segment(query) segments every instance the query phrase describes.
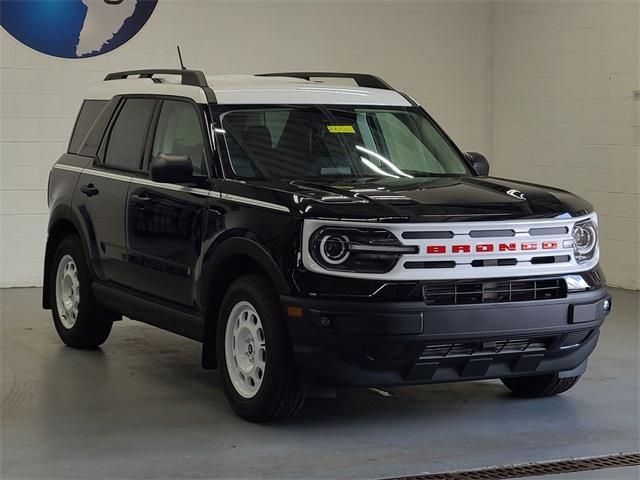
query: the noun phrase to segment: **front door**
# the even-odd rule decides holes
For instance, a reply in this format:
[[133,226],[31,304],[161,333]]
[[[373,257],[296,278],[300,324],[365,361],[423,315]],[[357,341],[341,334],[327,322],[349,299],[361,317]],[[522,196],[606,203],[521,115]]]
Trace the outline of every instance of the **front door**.
[[[209,189],[209,163],[208,150],[205,142],[203,113],[197,105],[185,100],[165,99],[161,104],[150,146],[145,171],[133,177],[128,192],[126,225],[129,250],[128,259],[134,288],[165,300],[191,307],[195,306],[195,285],[202,244],[204,219],[206,215]],[[148,174],[148,164],[160,154],[187,154],[191,160],[194,174],[193,181],[186,184],[160,183],[152,181]]]

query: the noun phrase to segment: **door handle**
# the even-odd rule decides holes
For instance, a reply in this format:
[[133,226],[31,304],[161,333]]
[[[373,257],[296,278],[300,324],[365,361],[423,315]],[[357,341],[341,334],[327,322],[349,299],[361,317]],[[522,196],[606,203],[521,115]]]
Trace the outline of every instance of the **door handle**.
[[140,195],[134,195],[136,194],[132,195],[131,194],[131,198],[134,202],[139,203],[146,203],[150,201],[151,199],[148,195],[144,194]]
[[88,196],[89,197],[99,194],[99,190],[91,183],[87,184],[80,187],[81,192]]

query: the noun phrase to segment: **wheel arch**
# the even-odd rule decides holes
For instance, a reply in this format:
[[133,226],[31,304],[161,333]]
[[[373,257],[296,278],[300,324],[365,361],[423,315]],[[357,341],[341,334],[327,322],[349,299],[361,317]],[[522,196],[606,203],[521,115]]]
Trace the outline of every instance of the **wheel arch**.
[[206,306],[203,336],[202,365],[207,369],[217,368],[216,349],[216,334],[218,317],[223,298],[230,285],[237,279],[247,274],[260,274],[269,279],[279,294],[290,294],[291,289],[283,273],[273,258],[265,248],[254,240],[244,237],[226,239],[215,248],[215,252],[203,266],[203,274],[199,294],[201,304]]
[[62,239],[70,235],[77,235],[80,239],[90,269],[92,269],[89,252],[86,243],[82,237],[78,223],[73,217],[71,207],[67,205],[60,205],[52,211],[49,222],[43,269],[43,280],[42,307],[45,309],[51,309],[50,294],[50,282],[51,262],[57,247]]

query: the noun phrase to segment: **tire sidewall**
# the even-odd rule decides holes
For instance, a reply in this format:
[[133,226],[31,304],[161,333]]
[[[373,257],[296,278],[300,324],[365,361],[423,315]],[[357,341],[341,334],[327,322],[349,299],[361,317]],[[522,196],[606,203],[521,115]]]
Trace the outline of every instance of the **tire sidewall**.
[[[52,266],[50,270],[50,298],[55,327],[60,337],[68,344],[76,343],[77,338],[84,335],[86,330],[90,327],[89,323],[94,310],[91,286],[92,282],[92,277],[85,259],[84,251],[78,237],[70,236],[64,238],[60,243],[57,248],[52,261]],[[62,322],[58,313],[57,284],[57,274],[61,259],[68,254],[73,260],[76,266],[79,284],[80,294],[80,302],[78,308],[78,314],[74,325],[70,328],[65,327]]]

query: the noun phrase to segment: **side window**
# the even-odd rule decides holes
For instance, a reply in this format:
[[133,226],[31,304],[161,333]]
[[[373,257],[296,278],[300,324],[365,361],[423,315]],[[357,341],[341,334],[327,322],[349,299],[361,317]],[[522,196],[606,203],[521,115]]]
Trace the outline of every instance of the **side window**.
[[136,170],[140,168],[142,157],[146,142],[148,126],[153,113],[156,101],[152,99],[134,99],[126,99],[118,115],[110,133],[105,155],[104,163],[110,166],[132,170]]
[[91,127],[102,111],[107,104],[107,100],[85,100],[82,105],[77,118],[71,138],[69,143],[68,152],[76,155],[79,151],[83,141],[87,135]]
[[86,136],[83,143],[78,152],[78,155],[91,157],[95,157],[98,151],[100,143],[109,124],[109,122],[116,110],[119,103],[119,98],[113,98],[104,108],[93,124],[89,132]]
[[207,175],[206,158],[202,133],[200,116],[197,110],[189,103],[178,101],[167,100],[163,102],[156,130],[152,152],[152,159],[161,154],[187,154],[193,166],[194,175]]

